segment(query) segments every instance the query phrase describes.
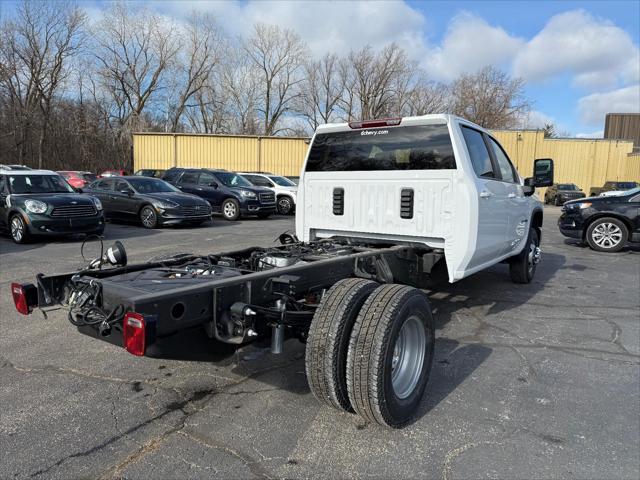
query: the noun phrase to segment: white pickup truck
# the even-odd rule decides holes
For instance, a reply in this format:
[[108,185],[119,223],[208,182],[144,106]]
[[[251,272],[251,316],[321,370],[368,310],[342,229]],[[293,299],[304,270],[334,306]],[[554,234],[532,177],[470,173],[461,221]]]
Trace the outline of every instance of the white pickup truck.
[[306,344],[306,370],[311,390],[320,401],[337,409],[353,412],[372,422],[398,429],[411,420],[426,388],[433,358],[435,337],[430,303],[422,289],[430,285],[435,266],[445,267],[451,283],[504,260],[509,266],[511,277],[517,283],[530,283],[540,259],[539,243],[542,224],[542,204],[533,194],[535,187],[553,184],[553,160],[536,159],[533,177],[522,180],[499,144],[487,131],[462,119],[447,115],[429,116],[327,125],[317,128],[299,181],[296,235],[282,234],[280,246],[255,247],[223,253],[176,256],[159,261],[127,265],[125,248],[119,242],[78,272],[36,277],[36,285],[15,283],[10,287],[17,310],[28,315],[36,306],[43,310],[65,308],[71,323],[81,332],[122,347],[134,355],[161,354],[161,339],[185,328],[199,327],[216,342],[240,346],[262,338],[270,340],[273,354],[281,353],[286,338],[296,338]]

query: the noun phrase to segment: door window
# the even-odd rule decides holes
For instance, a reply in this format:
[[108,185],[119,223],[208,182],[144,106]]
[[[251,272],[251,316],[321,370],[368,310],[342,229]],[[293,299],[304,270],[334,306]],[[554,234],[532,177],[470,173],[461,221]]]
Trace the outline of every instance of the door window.
[[[216,178],[212,174],[205,172],[201,173],[200,173],[197,184],[204,186],[212,186],[216,184],[217,184]],[[186,173],[185,176],[187,175]]]
[[3,193],[5,189],[5,178],[4,176],[0,176],[0,193]]
[[132,190],[128,183],[124,181],[120,180],[116,182],[115,186],[115,190],[118,192],[132,191]]
[[481,132],[467,127],[462,126],[462,131],[472,164],[476,175],[480,177],[491,178],[495,178],[496,176],[494,172],[492,162]]
[[489,137],[489,143],[493,151],[494,156],[497,161],[500,171],[501,177],[503,181],[511,183],[515,183],[517,177],[515,176],[514,169],[509,159],[506,154],[501,147],[495,140]]
[[181,178],[180,183],[185,184],[196,184],[198,181],[198,172],[185,172]]
[[256,186],[267,187],[272,188],[273,186],[272,182],[268,179],[257,175],[245,175],[245,179],[246,177],[252,184]]

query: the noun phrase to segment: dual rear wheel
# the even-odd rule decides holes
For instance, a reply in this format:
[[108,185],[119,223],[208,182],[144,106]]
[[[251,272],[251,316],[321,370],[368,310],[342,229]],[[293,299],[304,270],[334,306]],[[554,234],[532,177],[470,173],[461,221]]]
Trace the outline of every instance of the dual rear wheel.
[[335,408],[356,413],[365,419],[392,428],[402,427],[412,419],[420,403],[428,380],[434,353],[434,331],[431,310],[426,295],[420,290],[406,286],[393,284],[381,285],[368,280],[353,278],[339,281],[325,294],[311,324],[306,351],[306,370],[311,390],[320,401]]

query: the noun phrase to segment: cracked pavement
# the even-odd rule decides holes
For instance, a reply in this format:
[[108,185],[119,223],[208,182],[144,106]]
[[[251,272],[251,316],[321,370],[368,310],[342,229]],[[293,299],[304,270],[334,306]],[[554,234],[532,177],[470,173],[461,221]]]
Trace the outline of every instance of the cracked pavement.
[[[13,281],[33,281],[35,274],[68,271],[82,264],[77,238],[18,246],[0,237],[0,478],[336,478],[638,478],[640,462],[640,248],[633,247],[616,254],[599,254],[559,235],[556,225],[559,208],[547,207],[542,242],[543,258],[532,285],[512,285],[505,265],[498,265],[453,285],[445,284],[430,293],[437,330],[436,356],[426,395],[416,421],[403,430],[389,431],[321,405],[310,395],[304,372],[304,346],[291,339],[280,356],[254,345],[235,352],[215,352],[205,337],[192,331],[167,339],[158,358],[135,358],[121,349],[77,333],[60,311],[23,317],[14,311],[8,285]],[[271,243],[281,231],[293,228],[293,218],[275,217],[266,221],[216,222],[203,228],[150,231],[131,225],[108,225],[106,243],[123,240],[132,262],[174,251],[211,252]]]

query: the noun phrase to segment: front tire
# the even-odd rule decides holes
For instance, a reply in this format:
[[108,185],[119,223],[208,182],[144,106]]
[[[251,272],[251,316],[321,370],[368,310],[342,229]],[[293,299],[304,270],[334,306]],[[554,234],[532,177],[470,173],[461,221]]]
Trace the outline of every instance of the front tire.
[[509,263],[510,275],[511,279],[514,283],[523,284],[530,283],[533,278],[540,259],[539,236],[536,229],[530,228],[527,242],[522,252],[511,259]]
[[307,377],[311,391],[319,401],[339,410],[354,412],[348,397],[346,377],[347,354],[352,328],[360,310],[366,299],[378,285],[376,282],[358,278],[349,278],[337,282],[324,295],[314,315],[309,331],[307,342],[305,364]]
[[356,412],[365,419],[387,427],[400,428],[412,419],[420,403],[429,378],[434,353],[435,337],[431,310],[426,294],[415,288],[394,284],[379,286],[366,300],[355,322],[350,340],[347,359],[347,385],[350,402]]
[[293,202],[291,197],[286,196],[282,196],[278,198],[277,205],[277,209],[279,214],[283,215],[287,215],[291,213],[293,209]]
[[239,219],[240,215],[240,207],[238,202],[234,199],[229,198],[223,201],[221,208],[222,214],[225,219],[229,221],[235,221]]
[[20,214],[14,214],[11,218],[9,223],[10,227],[10,234],[13,241],[18,244],[23,244],[29,242],[30,235],[28,229],[24,220]]
[[589,245],[593,250],[601,252],[616,252],[622,249],[626,243],[629,235],[628,229],[624,223],[616,218],[608,217],[598,219],[591,223],[587,229],[585,237]]
[[156,212],[154,208],[149,205],[145,205],[140,211],[140,217],[141,223],[143,227],[149,229],[155,229],[158,225],[158,220]]

